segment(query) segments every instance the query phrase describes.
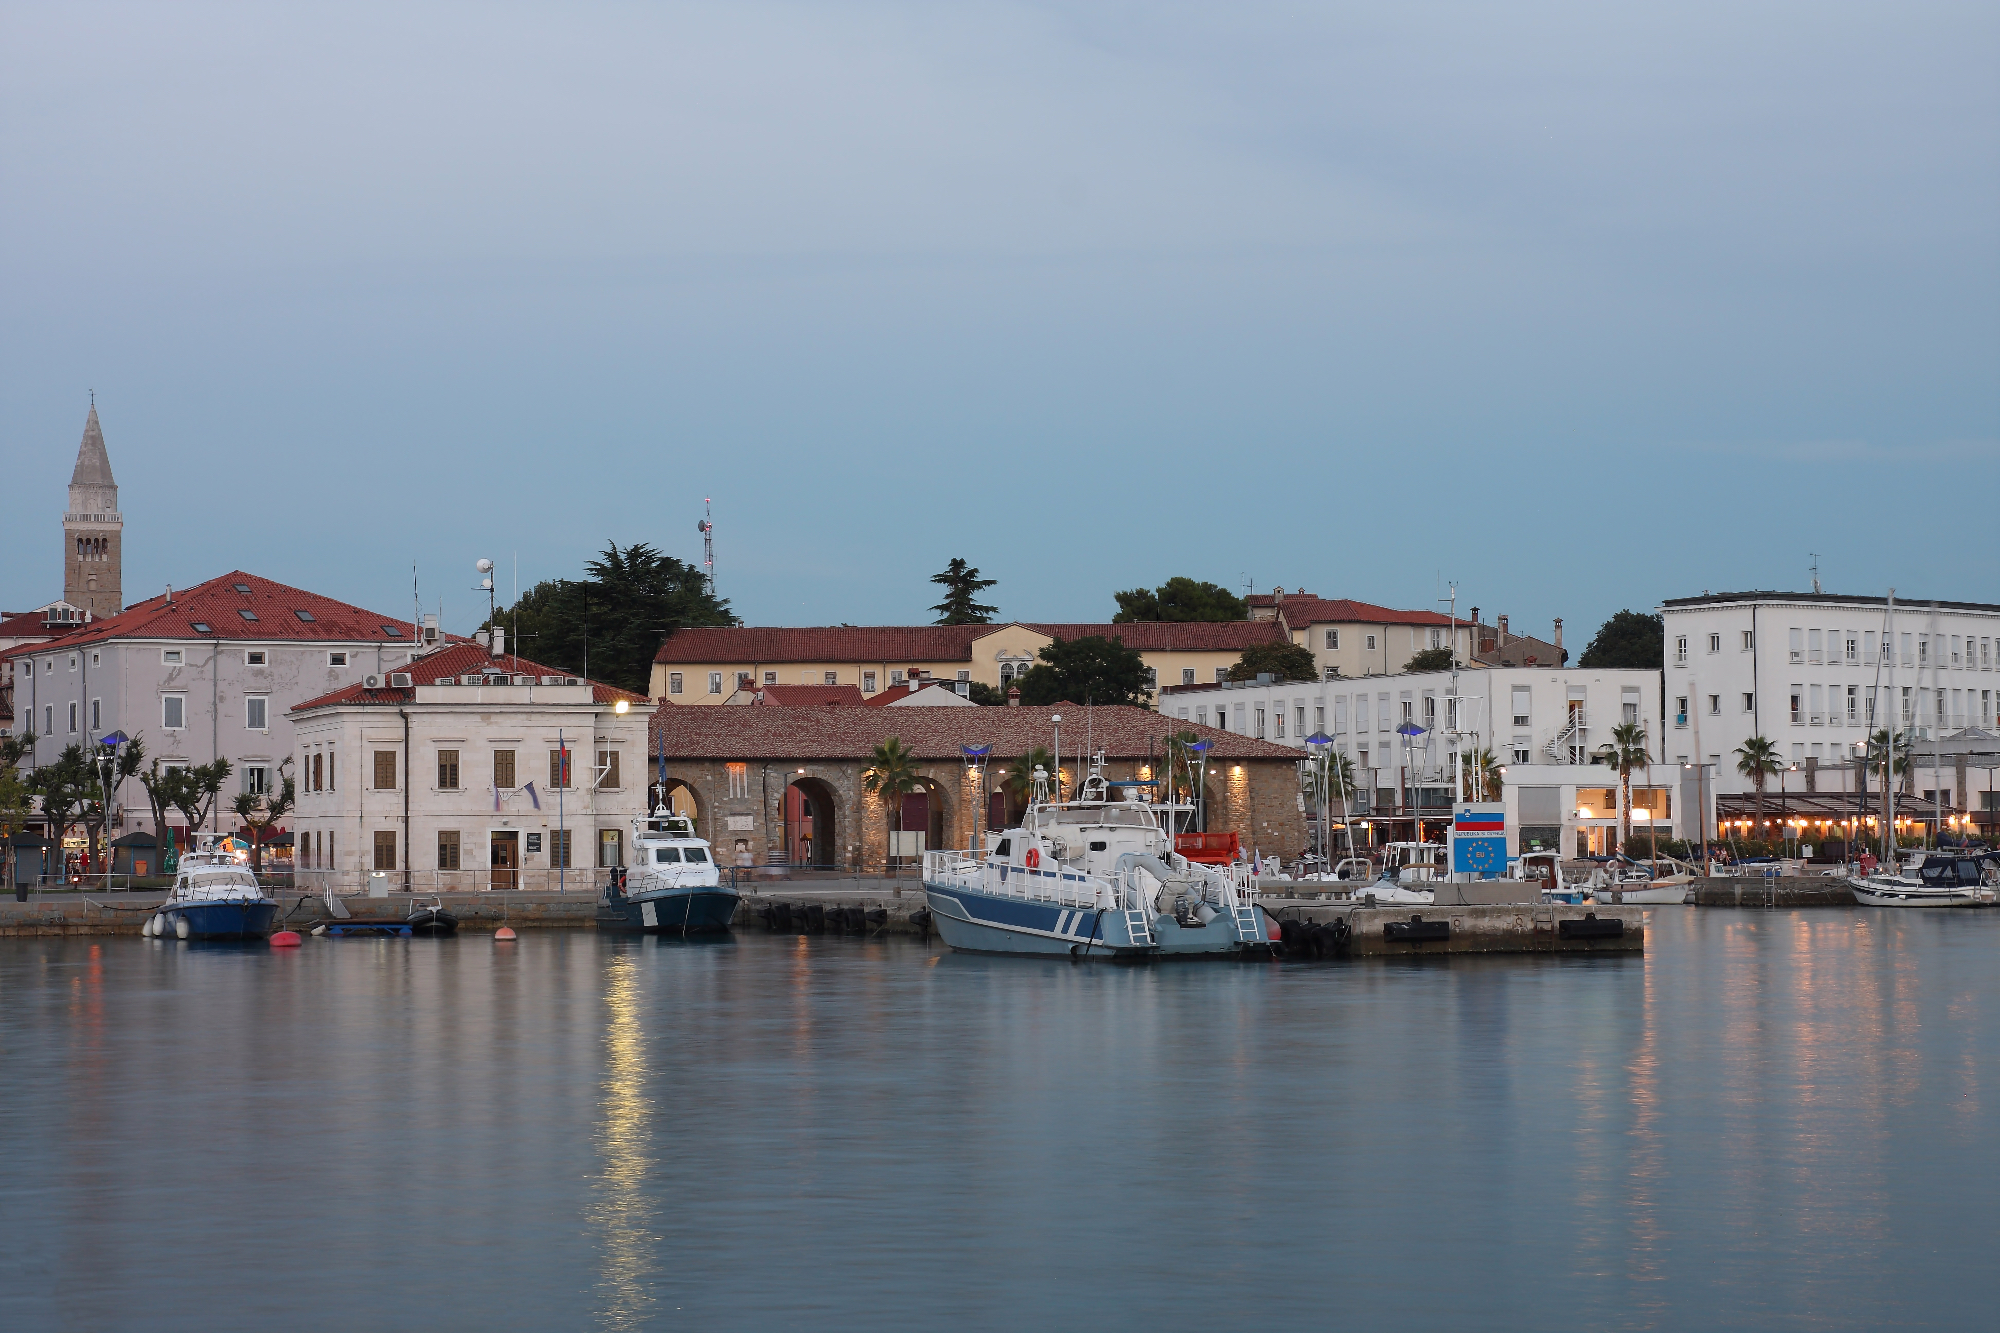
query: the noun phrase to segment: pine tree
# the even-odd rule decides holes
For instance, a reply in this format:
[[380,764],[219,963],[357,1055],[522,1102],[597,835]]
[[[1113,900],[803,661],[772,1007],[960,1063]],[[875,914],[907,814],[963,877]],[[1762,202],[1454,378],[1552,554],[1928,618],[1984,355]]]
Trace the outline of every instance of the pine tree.
[[939,618],[932,623],[939,625],[989,624],[996,607],[975,601],[977,594],[995,585],[997,580],[981,579],[979,568],[968,566],[964,559],[954,557],[943,572],[933,576],[930,581],[944,586],[947,590],[944,599],[931,609],[939,613]]

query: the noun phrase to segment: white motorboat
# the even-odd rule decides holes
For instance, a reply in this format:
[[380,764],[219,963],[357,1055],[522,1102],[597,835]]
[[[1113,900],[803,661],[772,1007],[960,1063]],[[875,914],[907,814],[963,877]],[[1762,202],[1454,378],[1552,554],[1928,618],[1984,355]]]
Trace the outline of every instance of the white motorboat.
[[1848,882],[1858,904],[1885,907],[1988,907],[2000,905],[2000,853],[1975,853],[1949,851],[1927,855],[1913,872],[1849,877]]
[[200,834],[195,849],[180,856],[174,887],[156,914],[142,926],[142,935],[188,939],[261,939],[270,935],[279,905],[264,893],[248,864],[249,848],[238,840],[223,835]]
[[1445,878],[1444,845],[1434,843],[1401,842],[1387,844],[1382,850],[1382,866],[1379,878],[1373,882],[1356,883],[1352,889],[1356,897],[1373,896],[1377,905],[1432,905],[1436,899],[1434,885]]
[[633,864],[628,870],[612,872],[597,909],[600,929],[681,934],[727,930],[740,900],[737,889],[723,883],[709,843],[697,835],[692,819],[664,810],[642,820],[634,819]]
[[1593,899],[1600,902],[1633,905],[1656,905],[1679,904],[1686,902],[1691,894],[1695,877],[1691,868],[1669,858],[1662,858],[1659,862],[1647,863],[1632,861],[1614,863],[1593,877],[1589,885]]

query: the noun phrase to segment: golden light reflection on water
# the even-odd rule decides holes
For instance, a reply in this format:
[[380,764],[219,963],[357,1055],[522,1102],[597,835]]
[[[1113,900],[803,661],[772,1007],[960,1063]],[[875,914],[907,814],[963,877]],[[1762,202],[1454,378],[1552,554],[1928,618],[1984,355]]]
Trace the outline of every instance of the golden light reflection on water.
[[646,1094],[647,1072],[637,953],[624,950],[608,958],[605,991],[605,1069],[595,1138],[600,1159],[590,1220],[599,1237],[600,1286],[604,1299],[600,1323],[612,1329],[638,1328],[646,1321],[654,1302],[650,1281],[656,1269],[654,1207],[648,1198],[648,1179],[654,1165],[649,1126],[651,1107]]

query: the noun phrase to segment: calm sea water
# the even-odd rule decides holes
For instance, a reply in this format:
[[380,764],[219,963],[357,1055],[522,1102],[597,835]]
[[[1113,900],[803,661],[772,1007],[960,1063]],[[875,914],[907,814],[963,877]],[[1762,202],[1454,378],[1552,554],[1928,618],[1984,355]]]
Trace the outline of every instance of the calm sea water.
[[2000,913],[1760,912],[1661,909],[1646,957],[1122,967],[954,956],[908,942],[744,936],[699,945],[568,933],[437,941],[312,941],[296,952],[123,939],[0,941],[0,1324],[7,1329],[1024,1327],[1205,1328],[1245,1325],[1459,1328],[1993,1328],[2000,1215]]

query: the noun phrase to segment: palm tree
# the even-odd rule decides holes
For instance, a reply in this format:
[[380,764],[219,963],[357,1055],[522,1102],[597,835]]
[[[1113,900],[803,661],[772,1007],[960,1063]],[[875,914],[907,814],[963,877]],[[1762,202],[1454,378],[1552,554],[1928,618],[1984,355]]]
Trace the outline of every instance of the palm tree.
[[[1893,775],[1902,778],[1903,794],[1907,794],[1912,764],[1913,741],[1908,731],[1895,734],[1893,745],[1894,750]],[[1891,746],[1890,733],[1886,729],[1873,732],[1867,743],[1867,760],[1871,768],[1884,765],[1885,753]],[[1885,789],[1893,785],[1891,774],[1886,771],[1883,778]]]
[[1032,796],[1034,769],[1040,768],[1056,781],[1056,765],[1050,750],[1037,746],[1011,763],[1004,776],[1004,785],[1024,800]]
[[1462,799],[1488,802],[1502,800],[1505,783],[1492,750],[1481,748],[1464,755],[1465,777]]
[[1761,828],[1763,818],[1765,789],[1768,777],[1782,769],[1783,765],[1776,745],[1767,738],[1757,735],[1749,738],[1735,752],[1738,758],[1737,771],[1753,782],[1755,816]]
[[[872,750],[869,763],[863,774],[863,786],[869,793],[877,795],[884,803],[885,835],[892,810],[897,833],[901,831],[901,797],[922,788],[913,753],[895,736],[891,736]],[[895,856],[888,857],[892,871],[896,868]]]
[[1630,780],[1632,769],[1650,764],[1646,732],[1642,723],[1628,722],[1615,726],[1607,743],[1598,747],[1593,757],[1595,761],[1615,768],[1618,774],[1621,795],[1619,847],[1622,851],[1629,841],[1630,827]]

